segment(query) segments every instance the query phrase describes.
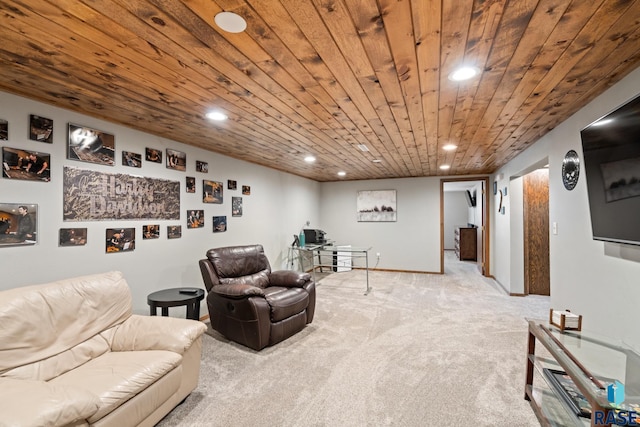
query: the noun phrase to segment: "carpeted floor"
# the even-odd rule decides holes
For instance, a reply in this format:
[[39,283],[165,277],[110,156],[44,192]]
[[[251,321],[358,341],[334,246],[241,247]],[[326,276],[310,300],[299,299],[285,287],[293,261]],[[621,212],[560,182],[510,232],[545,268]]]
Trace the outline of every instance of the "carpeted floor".
[[365,272],[360,270],[327,275],[318,284],[316,314],[313,323],[293,337],[273,347],[256,352],[229,341],[212,330],[205,334],[199,387],[185,401],[160,422],[159,426],[454,426],[540,426],[533,412],[523,397],[527,330],[526,317],[546,318],[549,307],[548,297],[510,297],[491,280],[481,277],[473,263],[455,261],[452,253],[447,253],[446,275],[370,272],[371,293],[365,297]]

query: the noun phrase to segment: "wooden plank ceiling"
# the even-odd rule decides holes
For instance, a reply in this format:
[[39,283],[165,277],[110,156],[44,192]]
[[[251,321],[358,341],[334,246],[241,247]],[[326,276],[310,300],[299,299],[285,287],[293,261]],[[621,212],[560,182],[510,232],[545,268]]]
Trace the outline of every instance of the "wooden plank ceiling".
[[[640,64],[640,0],[324,0],[0,0],[0,89],[240,159],[320,181],[492,173]],[[246,18],[247,31],[237,34],[223,32],[214,22],[215,14],[229,10]],[[470,64],[481,70],[480,76],[465,82],[452,82],[447,76],[460,64]],[[203,116],[213,108],[226,112],[230,119],[222,123],[209,121]],[[318,158],[312,165],[304,162],[306,154]],[[456,144],[455,151],[443,151],[445,144]],[[337,177],[338,170],[347,172],[344,178]]]

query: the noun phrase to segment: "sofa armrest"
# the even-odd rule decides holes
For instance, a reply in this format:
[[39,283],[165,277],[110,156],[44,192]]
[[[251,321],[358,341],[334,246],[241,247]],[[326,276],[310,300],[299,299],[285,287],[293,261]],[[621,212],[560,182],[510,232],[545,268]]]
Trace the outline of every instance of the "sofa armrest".
[[299,272],[291,270],[280,270],[271,272],[270,277],[270,286],[297,287],[302,287],[311,280],[311,275],[308,273]]
[[182,354],[207,330],[206,324],[195,320],[167,317],[132,315],[116,328],[111,340],[111,351],[118,351],[167,350]]
[[252,296],[264,296],[264,292],[261,288],[254,286],[246,284],[226,284],[222,285],[217,285],[212,288],[209,292],[215,294],[228,298],[236,299],[241,298]]
[[86,390],[69,386],[53,385],[45,381],[25,380],[10,378],[0,378],[0,424],[4,425],[25,427],[38,426],[64,426],[80,422],[92,416],[98,409],[100,401],[97,396]]

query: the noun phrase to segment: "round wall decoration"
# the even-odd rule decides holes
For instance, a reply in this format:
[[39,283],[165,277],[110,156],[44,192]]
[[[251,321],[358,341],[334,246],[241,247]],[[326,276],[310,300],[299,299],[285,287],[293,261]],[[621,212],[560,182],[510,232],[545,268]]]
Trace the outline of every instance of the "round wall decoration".
[[580,169],[580,163],[578,155],[576,151],[571,150],[566,153],[563,161],[562,168],[562,180],[564,185],[567,190],[573,190],[575,187],[578,181]]

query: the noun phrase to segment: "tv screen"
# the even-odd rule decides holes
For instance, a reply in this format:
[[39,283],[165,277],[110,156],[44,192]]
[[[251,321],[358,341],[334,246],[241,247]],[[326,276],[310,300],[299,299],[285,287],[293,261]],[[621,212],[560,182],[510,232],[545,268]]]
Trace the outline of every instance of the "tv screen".
[[583,129],[581,133],[585,174],[588,192],[593,238],[598,240],[629,244],[640,245],[640,95]]

